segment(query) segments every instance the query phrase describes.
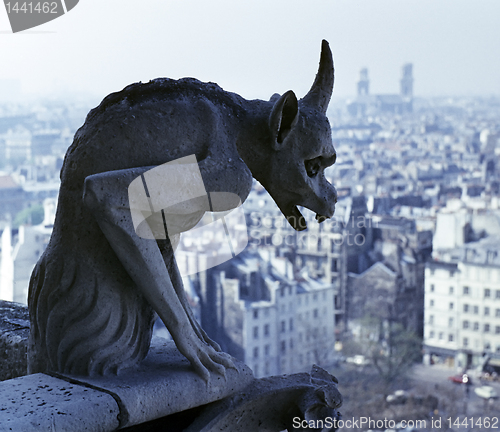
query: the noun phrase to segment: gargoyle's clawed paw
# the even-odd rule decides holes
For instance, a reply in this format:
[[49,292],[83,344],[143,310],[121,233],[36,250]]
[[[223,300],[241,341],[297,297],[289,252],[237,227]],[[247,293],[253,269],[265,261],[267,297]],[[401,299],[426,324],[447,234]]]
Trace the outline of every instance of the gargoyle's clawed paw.
[[188,335],[184,334],[176,340],[176,344],[180,352],[189,360],[196,372],[204,381],[208,383],[212,374],[220,375],[226,378],[226,368],[236,368],[229,355],[225,353],[216,351],[212,346],[199,339],[197,333],[194,331]]
[[238,370],[233,361],[231,356],[229,354],[222,352],[217,352],[217,357],[213,359],[219,363],[219,364],[223,365],[225,369],[231,369]]
[[220,345],[209,337],[204,330],[200,327],[199,326],[199,330],[201,334],[201,338],[203,342],[204,342],[213,348],[215,351],[220,352],[222,351]]

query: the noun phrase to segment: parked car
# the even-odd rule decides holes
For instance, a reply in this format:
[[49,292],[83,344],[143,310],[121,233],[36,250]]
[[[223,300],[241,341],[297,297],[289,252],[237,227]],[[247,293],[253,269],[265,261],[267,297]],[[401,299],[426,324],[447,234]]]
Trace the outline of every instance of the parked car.
[[475,393],[480,397],[485,399],[496,398],[498,397],[498,395],[494,388],[490,386],[484,385],[486,386],[481,386],[474,389]]
[[406,403],[408,399],[409,395],[405,390],[398,390],[391,394],[386,397],[386,399],[387,403],[397,405],[402,405]]
[[464,373],[465,374],[460,374],[452,376],[451,375],[448,379],[455,383],[471,385],[472,383],[471,379],[469,375]]
[[364,355],[355,355],[352,357],[347,357],[346,360],[347,363],[354,364],[358,366],[364,366],[369,364],[371,362],[367,359],[366,359]]

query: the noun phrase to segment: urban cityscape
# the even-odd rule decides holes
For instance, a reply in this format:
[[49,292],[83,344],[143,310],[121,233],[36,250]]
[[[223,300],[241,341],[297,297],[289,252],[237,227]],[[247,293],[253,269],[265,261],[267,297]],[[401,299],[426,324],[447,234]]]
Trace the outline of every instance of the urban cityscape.
[[[499,413],[500,358],[500,97],[451,97],[421,98],[414,94],[413,64],[402,64],[400,82],[394,84],[394,94],[371,94],[369,68],[363,68],[353,86],[356,97],[333,101],[328,113],[338,161],[326,170],[327,179],[337,188],[338,201],[334,217],[318,224],[305,208],[308,230],[295,232],[262,186],[256,182],[243,207],[246,223],[236,228],[249,237],[246,249],[230,260],[210,268],[205,262],[223,245],[216,240],[185,234],[175,255],[191,306],[204,329],[225,351],[249,365],[257,377],[309,371],[314,363],[337,375],[344,398],[344,413],[357,416],[362,405],[364,414],[376,418],[389,410],[394,417],[430,420],[434,416],[462,418]],[[53,100],[34,103],[2,103],[0,98],[0,299],[27,304],[30,273],[49,241],[57,207],[59,175],[67,148],[92,106],[87,101]],[[158,335],[169,336],[160,321],[154,327]],[[355,399],[360,390],[368,396],[364,402]],[[473,425],[469,430],[494,428]]]

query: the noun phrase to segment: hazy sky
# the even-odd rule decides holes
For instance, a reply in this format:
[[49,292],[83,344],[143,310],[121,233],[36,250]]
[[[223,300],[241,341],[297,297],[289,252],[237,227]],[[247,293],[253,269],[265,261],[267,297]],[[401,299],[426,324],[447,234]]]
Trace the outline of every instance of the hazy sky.
[[415,91],[416,96],[451,95],[500,95],[500,0],[250,0],[81,0],[69,13],[46,24],[21,33],[12,35],[5,10],[0,8],[0,79],[20,79],[24,93],[57,93],[86,92],[102,97],[131,83],[163,76],[174,78],[192,76],[204,81],[212,81],[247,98],[268,98],[272,93],[293,89],[300,97],[309,89],[317,69],[321,39],[329,40],[334,55],[336,71],[335,95],[342,97],[354,95],[360,68],[368,66],[372,93],[398,93],[402,63],[414,63]]

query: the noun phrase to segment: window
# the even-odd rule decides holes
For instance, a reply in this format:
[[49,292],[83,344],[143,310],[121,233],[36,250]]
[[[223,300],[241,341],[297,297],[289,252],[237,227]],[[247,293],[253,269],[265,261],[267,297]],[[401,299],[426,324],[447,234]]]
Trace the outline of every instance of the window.
[[254,326],[256,327],[253,327],[253,337],[254,339],[258,339],[259,331],[259,330],[258,326]]
[[469,321],[465,320],[463,322],[463,329],[468,329],[469,327]]
[[484,348],[485,350],[489,350],[491,349],[491,345],[490,343],[486,341],[484,344]]
[[431,315],[429,317],[429,324],[432,324],[430,325],[434,324],[434,317],[435,316]]
[[432,339],[434,338],[434,333],[435,335],[434,331],[430,331],[429,334],[429,338]]
[[290,318],[289,321],[289,330],[292,331],[293,331],[294,324],[293,319],[294,318]]
[[454,288],[455,287],[451,286],[449,288],[449,294],[454,294]]
[[496,326],[495,329],[495,334],[500,334],[500,326]]
[[470,290],[468,286],[464,286],[463,289],[463,293],[464,295],[468,295],[470,294]]
[[454,321],[454,320],[451,316],[448,321],[448,325],[449,327],[453,327]]
[[453,310],[454,306],[454,304],[455,303],[451,302],[449,304],[449,310]]
[[484,310],[484,314],[485,316],[489,316],[490,314],[490,309],[489,307],[485,307]]
[[286,330],[286,323],[283,319],[283,321],[281,321],[281,332],[285,332]]
[[317,293],[314,293],[313,296],[313,301],[317,301],[318,300],[318,296]]
[[490,298],[491,296],[491,290],[489,288],[485,288],[484,291],[484,298]]
[[430,301],[430,307],[433,307],[434,305],[434,301],[432,298]]
[[313,312],[313,316],[314,318],[318,318],[318,309],[314,309]]
[[453,334],[449,334],[448,339],[449,342],[453,342],[454,338]]
[[479,330],[479,324],[478,322],[474,322],[473,329],[475,331]]
[[254,358],[258,358],[259,354],[259,348],[257,347],[256,346],[253,350],[253,356]]
[[466,313],[469,311],[469,306],[468,304],[464,304],[463,307],[463,312]]
[[281,352],[284,353],[286,352],[286,341],[281,341]]
[[496,290],[495,293],[495,297],[496,299],[500,299],[500,290]]
[[265,337],[269,336],[270,332],[269,324],[265,324],[264,327],[264,336],[267,336]]
[[500,310],[498,307],[495,312],[495,315],[496,317],[500,317]]
[[445,333],[441,332],[440,331],[438,339],[441,340],[445,339],[444,338],[444,334]]
[[463,346],[466,347],[468,346],[468,338],[463,338]]
[[479,308],[478,306],[474,306],[473,308],[473,312],[474,314],[478,314],[479,312]]
[[270,353],[270,345],[268,344],[266,344],[264,348],[264,352],[267,357]]
[[293,350],[294,344],[293,339],[290,339],[289,345],[291,350],[292,348]]
[[484,324],[484,332],[486,333],[490,331],[490,324]]
[[435,291],[435,286],[436,285],[432,284],[430,286],[430,291],[433,292]]
[[253,318],[256,319],[258,318],[258,311],[259,310],[255,309],[253,311]]

